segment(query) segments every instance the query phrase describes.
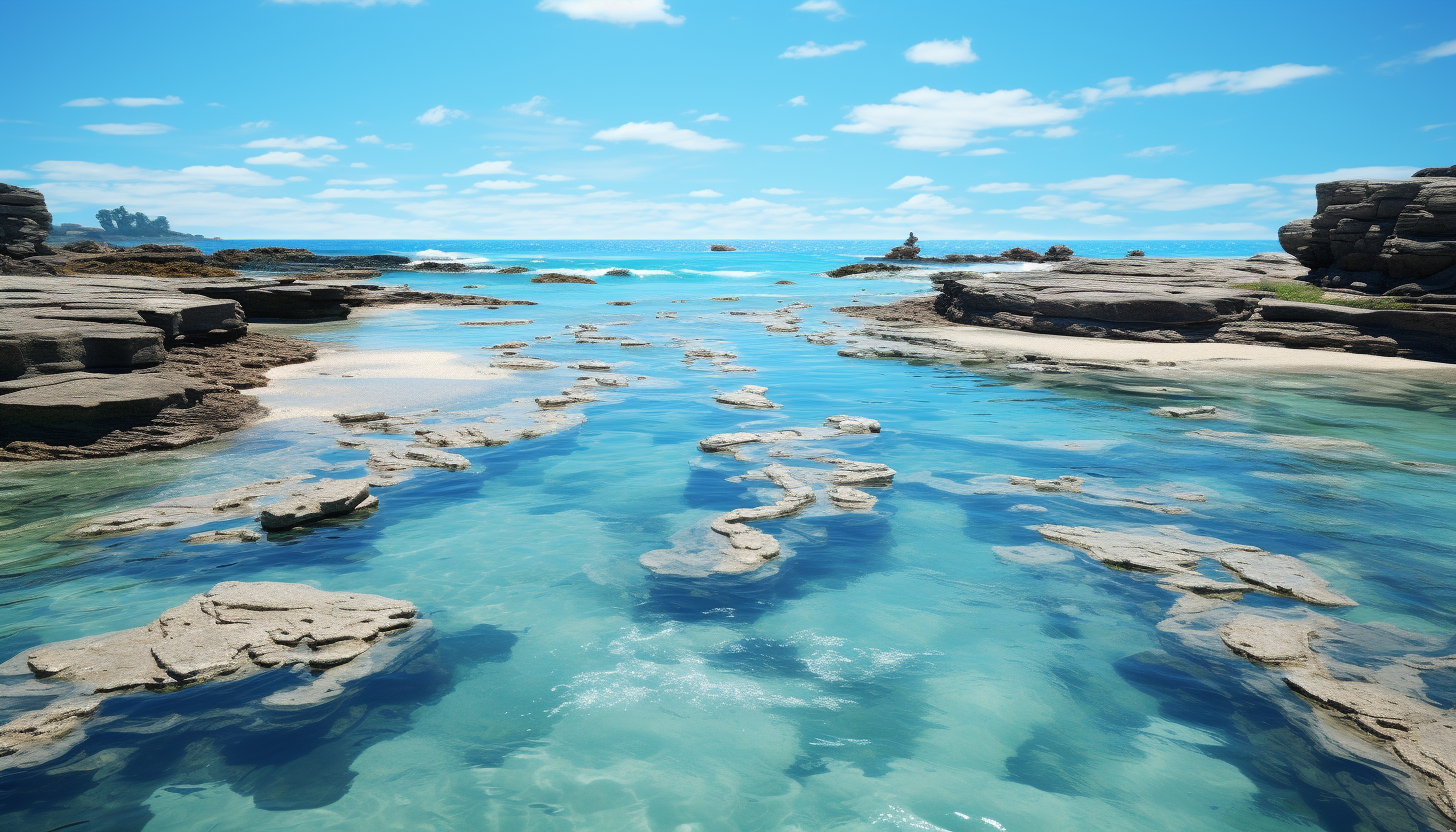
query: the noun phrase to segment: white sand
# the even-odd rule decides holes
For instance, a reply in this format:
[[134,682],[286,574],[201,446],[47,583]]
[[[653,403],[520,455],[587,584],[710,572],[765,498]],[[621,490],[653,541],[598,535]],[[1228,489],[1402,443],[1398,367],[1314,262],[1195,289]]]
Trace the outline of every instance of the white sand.
[[281,366],[266,372],[270,381],[328,376],[380,379],[414,379],[475,380],[506,377],[510,373],[483,365],[466,364],[457,353],[442,351],[410,350],[339,350],[321,349],[317,359],[311,362]]
[[964,325],[928,326],[885,326],[869,325],[866,334],[881,332],[900,338],[912,338],[930,347],[932,340],[957,349],[1044,355],[1055,359],[1124,362],[1140,360],[1196,365],[1208,369],[1279,371],[1355,371],[1359,372],[1434,373],[1456,380],[1456,365],[1403,358],[1268,346],[1212,343],[1159,343],[1043,334]]
[[379,410],[394,414],[414,413],[435,408],[452,409],[474,406],[484,392],[515,374],[488,366],[483,355],[480,363],[472,363],[451,352],[419,350],[321,350],[316,361],[274,368],[268,372],[269,386],[248,392],[258,397],[269,410],[268,421],[301,417],[327,419],[334,413]]

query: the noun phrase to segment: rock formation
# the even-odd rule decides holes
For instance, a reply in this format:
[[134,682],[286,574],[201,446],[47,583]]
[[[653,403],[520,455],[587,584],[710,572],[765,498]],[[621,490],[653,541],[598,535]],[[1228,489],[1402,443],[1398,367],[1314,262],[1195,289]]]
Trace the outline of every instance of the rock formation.
[[[1247,260],[1217,259],[1137,258],[1114,260],[1087,259],[1058,264],[1051,271],[977,274],[948,272],[932,276],[941,292],[933,301],[934,312],[951,322],[1051,334],[1164,342],[1201,342],[1264,344],[1450,361],[1456,358],[1456,308],[1432,302],[1403,304],[1382,301],[1386,308],[1363,308],[1359,304],[1374,304],[1352,293],[1330,295],[1320,302],[1284,301],[1271,290],[1309,277],[1307,267],[1283,256],[1257,255]],[[926,319],[919,308],[931,305],[927,300],[913,299],[877,309],[839,309],[863,317],[917,321]]]
[[1323,183],[1316,185],[1316,214],[1312,219],[1292,221],[1279,230],[1280,245],[1314,273],[1322,286],[1399,295],[1421,295],[1456,288],[1456,176],[1451,168],[1427,168],[1405,181],[1376,181],[1352,180]]
[[52,226],[52,216],[46,206],[44,197],[39,191],[0,183],[0,256],[9,258],[22,259],[51,252],[44,244]]
[[368,652],[383,636],[412,626],[418,613],[413,604],[373,595],[322,591],[302,584],[225,582],[165,612],[149,625],[100,636],[44,645],[21,654],[0,665],[0,677],[25,672],[41,682],[24,691],[32,697],[50,695],[55,702],[0,726],[0,758],[13,765],[44,759],[43,746],[71,734],[96,713],[103,697],[135,691],[167,691],[224,677],[233,679],[270,669],[303,665],[320,672],[343,665]]
[[912,231],[903,244],[892,248],[891,251],[884,255],[885,259],[911,260],[920,258],[921,249],[917,244],[919,240]]

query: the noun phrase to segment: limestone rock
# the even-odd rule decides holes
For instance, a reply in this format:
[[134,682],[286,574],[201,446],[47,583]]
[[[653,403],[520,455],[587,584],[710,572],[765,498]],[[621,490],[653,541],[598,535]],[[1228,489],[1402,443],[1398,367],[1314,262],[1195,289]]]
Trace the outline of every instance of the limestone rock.
[[412,626],[418,611],[412,604],[373,595],[323,591],[306,585],[268,582],[224,582],[163,613],[144,627],[33,648],[0,665],[0,671],[24,670],[71,696],[0,726],[0,758],[15,755],[73,732],[95,712],[102,696],[138,690],[165,691],[222,677],[236,678],[271,668],[302,665],[320,669],[332,667],[362,655],[384,635]]
[[274,531],[287,529],[327,517],[348,514],[360,508],[367,508],[377,505],[377,498],[372,497],[367,480],[351,480],[327,481],[296,490],[285,498],[265,509],[260,517],[263,530]]
[[746,385],[737,391],[718,394],[715,398],[717,402],[739,408],[756,409],[774,409],[782,406],[772,402],[765,397],[768,388],[754,385]]

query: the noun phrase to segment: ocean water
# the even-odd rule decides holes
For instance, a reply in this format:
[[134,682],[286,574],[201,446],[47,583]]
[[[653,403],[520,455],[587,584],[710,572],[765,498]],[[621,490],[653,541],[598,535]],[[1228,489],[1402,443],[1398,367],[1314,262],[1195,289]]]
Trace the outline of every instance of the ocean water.
[[[1196,652],[1158,628],[1174,598],[1150,576],[1114,571],[1070,551],[1041,545],[1036,523],[1123,528],[1165,525],[1301,557],[1362,606],[1327,614],[1416,633],[1436,656],[1451,653],[1456,617],[1456,535],[1450,520],[1456,387],[1420,376],[1158,370],[1038,376],[987,366],[840,357],[853,322],[829,310],[928,291],[923,276],[834,281],[814,273],[884,250],[884,242],[736,243],[742,251],[710,254],[692,242],[273,241],[326,253],[397,253],[591,274],[628,267],[632,277],[598,276],[599,285],[530,285],[528,274],[386,274],[415,288],[535,300],[537,307],[395,309],[328,324],[265,325],[345,352],[320,376],[306,365],[257,393],[275,417],[202,447],[118,460],[0,469],[0,659],[42,643],[134,627],[222,580],[292,581],[411,600],[434,625],[402,666],[352,682],[335,701],[294,711],[265,707],[259,700],[307,679],[297,670],[109,699],[76,748],[45,766],[0,772],[0,826],[7,830],[965,830],[1240,830],[1416,830],[1434,823],[1426,802],[1400,788],[1401,769],[1356,758],[1314,735],[1296,697],[1245,683],[1263,672],[1236,658]],[[338,445],[345,431],[321,418],[344,402],[354,410],[403,408],[442,422],[571,385],[573,359],[606,360],[633,382],[577,409],[587,421],[562,433],[494,448],[453,449],[473,463],[467,471],[424,470],[379,494],[378,512],[272,535],[259,543],[184,545],[198,527],[82,541],[64,533],[90,516],[285,475],[362,476],[365,452]],[[698,451],[697,440],[718,432],[811,426],[841,412],[880,420],[883,433],[823,441],[836,454],[891,465],[899,474],[870,512],[814,511],[757,525],[783,542],[785,556],[749,575],[688,578],[654,575],[638,563],[715,514],[777,497],[764,483],[731,479],[757,466]],[[1175,516],[1112,501],[974,487],[1004,476],[1081,476],[1104,492],[1146,497],[1193,491],[1208,498]],[[1375,455],[1314,456],[1277,448],[1250,450],[1188,436],[1195,429],[1353,438],[1375,446]],[[523,353],[563,363],[559,370],[488,377],[486,346],[512,339],[533,342]],[[803,301],[801,332],[840,331],[833,347],[766,330],[758,311]],[[1150,255],[1249,256],[1273,243],[1139,243]],[[746,383],[767,386],[776,411],[733,410],[711,399]],[[645,339],[648,349],[577,343],[562,331],[575,323]],[[757,373],[726,374],[682,356],[693,346],[730,351]],[[1192,423],[1148,415],[1154,406],[1215,403],[1223,418]],[[425,378],[403,378],[379,351],[404,351]],[[1071,243],[1080,253],[1117,255],[1134,243]],[[945,244],[943,251],[997,251],[1014,243]],[[1297,601],[1252,597],[1243,603],[1297,610]],[[6,718],[40,703],[0,699]],[[459,326],[490,319],[532,319],[517,326]]]

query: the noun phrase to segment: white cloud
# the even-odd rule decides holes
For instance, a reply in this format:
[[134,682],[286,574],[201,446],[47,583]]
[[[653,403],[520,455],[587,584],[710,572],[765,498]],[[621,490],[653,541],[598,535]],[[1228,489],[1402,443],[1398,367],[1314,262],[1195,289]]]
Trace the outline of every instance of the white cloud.
[[702,189],[689,192],[688,196],[699,198],[711,198],[724,196],[722,194],[712,189]]
[[825,57],[859,49],[866,45],[866,42],[857,40],[833,45],[821,45],[809,40],[804,44],[790,47],[780,54],[779,58],[798,59]]
[[1100,214],[1078,218],[1079,222],[1096,225],[1106,226],[1120,224],[1126,221],[1126,218],[1109,214]]
[[560,174],[543,174],[533,177],[539,181],[554,182],[574,181],[574,177]]
[[349,165],[352,168],[367,168],[370,166],[366,163],[362,162],[354,162]]
[[308,177],[300,175],[288,176],[285,181],[290,182],[302,182],[309,181]]
[[176,170],[155,170],[132,166],[74,161],[44,161],[32,167],[48,180],[72,182],[137,182],[166,183],[193,186],[233,185],[240,186],[279,186],[282,181],[246,168],[230,166],[191,166]]
[[1066,138],[1077,134],[1077,130],[1069,125],[1062,125],[1049,128],[1040,133],[1043,138]]
[[769,195],[784,196],[798,194],[802,192],[798,190],[785,188],[765,188],[760,190],[760,192]]
[[587,152],[592,152],[601,151],[605,149],[603,146],[597,145],[586,145],[582,147],[582,151]]
[[113,99],[112,103],[125,107],[172,106],[179,105],[184,103],[180,96],[170,95],[163,98],[131,97],[124,97]]
[[375,179],[363,180],[331,179],[325,183],[330,186],[347,185],[380,186],[398,184],[396,179],[389,178],[373,178]]
[[381,139],[376,135],[371,134],[357,138],[355,141],[361,144],[372,144],[377,145],[383,143]]
[[729,121],[730,118],[716,112],[699,116],[695,121],[698,122]]
[[70,107],[90,107],[103,106],[109,103],[109,99],[102,97],[89,97],[76,99],[66,102],[61,106]]
[[1428,131],[1456,125],[1456,122],[1449,122],[1447,123],[1441,123],[1426,125],[1421,127],[1420,130],[1424,131]]
[[247,158],[245,161],[250,164],[265,165],[283,165],[299,167],[318,167],[327,165],[339,160],[331,155],[326,154],[316,157],[308,157],[298,151],[271,151],[259,156]]
[[968,151],[965,155],[974,156],[988,156],[1001,155],[1008,152],[1006,149],[998,147],[993,147],[989,148],[981,148]]
[[1325,182],[1341,180],[1392,180],[1407,179],[1419,169],[1414,167],[1398,166],[1371,166],[1369,167],[1346,168],[1320,173],[1275,176],[1262,180],[1275,183],[1297,185],[1313,185]]
[[538,10],[561,13],[574,20],[591,20],[633,27],[638,23],[663,23],[669,25],[681,25],[685,17],[670,15],[670,7],[662,0],[541,0],[537,6]]
[[986,214],[1013,215],[1029,220],[1048,221],[1063,219],[1077,219],[1099,215],[1100,211],[1106,207],[1105,203],[1084,200],[1075,202],[1058,195],[1048,195],[1037,198],[1033,204],[1016,208],[988,210]]
[[1177,146],[1168,145],[1166,146],[1152,146],[1124,154],[1125,156],[1135,158],[1147,158],[1170,154],[1176,152]]
[[394,150],[402,150],[406,151],[415,149],[413,143],[393,143],[393,144],[384,144],[385,149]]
[[1414,60],[1423,63],[1438,58],[1456,55],[1456,40],[1450,40],[1416,53]]
[[930,184],[934,181],[932,178],[915,175],[905,175],[887,187],[890,189],[901,189],[922,187]]
[[1246,71],[1228,71],[1210,70],[1170,76],[1170,81],[1139,89],[1132,88],[1131,78],[1116,78],[1105,81],[1096,88],[1084,88],[1078,92],[1086,102],[1091,103],[1106,99],[1128,97],[1150,97],[1210,92],[1221,92],[1235,94],[1251,94],[1288,85],[1303,79],[1330,74],[1335,71],[1333,67],[1292,64],[1282,64]]
[[1158,226],[1148,229],[1145,236],[1164,239],[1269,239],[1276,235],[1271,229],[1247,222],[1233,223],[1194,223]]
[[845,10],[836,0],[806,0],[799,5],[794,7],[795,11],[824,14],[829,20],[838,20],[848,16]]
[[522,190],[536,187],[535,183],[517,180],[486,180],[474,183],[473,187],[480,189],[496,191],[517,190]]
[[400,199],[424,197],[437,195],[424,191],[405,191],[361,189],[328,188],[311,196],[316,199]]
[[527,101],[515,104],[507,105],[502,109],[524,116],[546,118],[550,123],[562,125],[577,125],[581,123],[560,117],[552,117],[543,109],[550,100],[537,94]]
[[978,193],[993,193],[997,194],[1004,193],[1020,192],[1034,190],[1034,186],[1027,183],[1015,182],[1008,183],[985,183],[969,187],[967,192]]
[[877,134],[892,130],[896,136],[891,144],[902,149],[942,151],[958,149],[974,140],[978,131],[997,128],[1049,125],[1081,117],[1083,111],[1041,101],[1025,90],[1006,90],[977,94],[955,91],[943,91],[923,87],[896,95],[889,104],[857,105],[849,114],[850,124],[835,125],[834,130],[853,133]]
[[430,191],[439,191],[448,190],[448,186],[444,184],[431,184],[425,186],[425,190]]
[[650,144],[667,146],[682,150],[695,151],[715,151],[736,148],[738,144],[728,140],[708,137],[690,129],[680,128],[671,122],[630,122],[620,126],[600,131],[593,135],[594,139],[609,141],[642,141]]
[[0,169],[0,180],[27,180],[32,176],[24,171],[17,170]]
[[443,105],[437,105],[414,119],[422,125],[433,126],[442,126],[457,120],[469,117],[465,112],[448,108]]
[[796,107],[809,105],[804,95],[798,95],[788,100],[788,105]]
[[521,115],[530,116],[545,116],[546,114],[542,107],[549,101],[544,96],[536,95],[527,101],[515,104],[507,105],[502,109]]
[[261,129],[265,129],[271,126],[271,122],[266,120],[257,121],[244,123],[240,125],[240,129],[248,130]]
[[932,40],[918,43],[906,50],[904,56],[908,61],[916,63],[925,63],[948,66],[970,63],[978,60],[978,56],[971,51],[971,41],[969,37],[962,37],[959,41],[947,40]]
[[273,148],[288,150],[341,149],[347,147],[333,138],[322,136],[313,137],[275,138],[254,140],[242,145],[246,148],[266,149]]
[[155,135],[167,132],[175,128],[161,123],[139,123],[135,124],[105,123],[97,124],[83,125],[83,129],[106,135]]
[[888,210],[893,213],[910,213],[941,214],[946,215],[971,213],[971,209],[958,207],[942,197],[923,193],[914,195],[901,204]]
[[1089,191],[1100,198],[1134,203],[1146,210],[1176,211],[1210,207],[1276,195],[1275,190],[1266,186],[1241,183],[1193,186],[1182,180],[1170,178],[1160,179],[1137,178],[1126,175],[1109,175],[1047,185],[1048,189],[1066,191]]
[[588,184],[584,184],[576,187],[577,189],[586,191],[595,190],[595,186]]
[[311,5],[333,3],[346,3],[364,7],[375,5],[392,5],[396,4],[413,5],[419,4],[423,0],[273,0],[273,2],[283,4],[307,4]]
[[793,138],[793,141],[798,142],[818,142],[826,140],[828,136],[821,135],[803,134]]
[[456,177],[486,175],[524,175],[519,171],[512,168],[513,162],[509,160],[502,161],[489,161],[476,164],[454,173],[448,173],[444,176]]

